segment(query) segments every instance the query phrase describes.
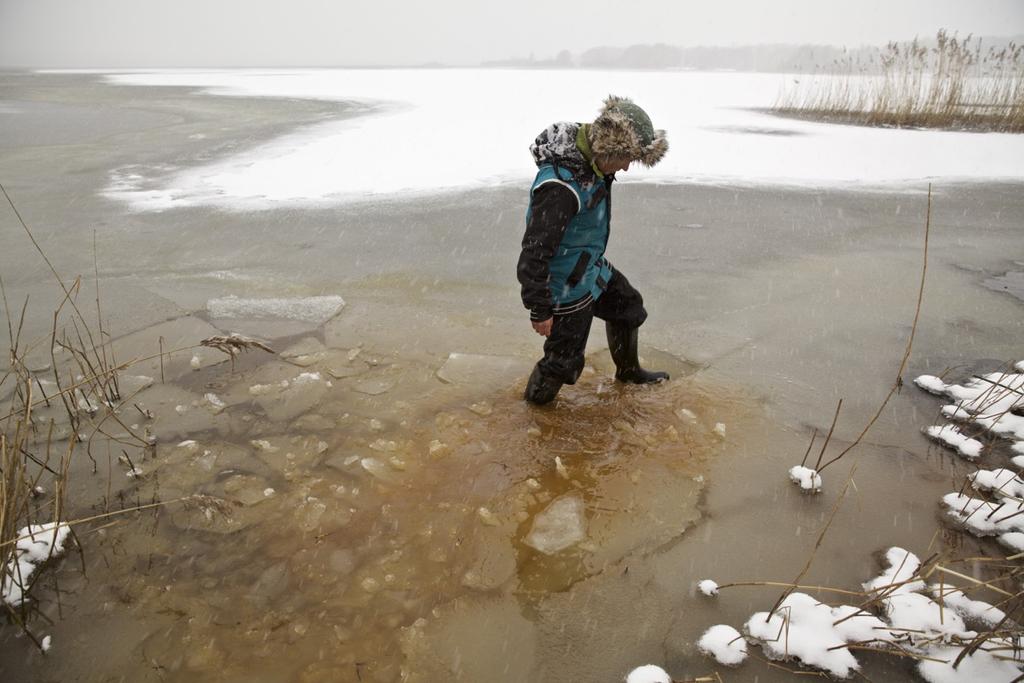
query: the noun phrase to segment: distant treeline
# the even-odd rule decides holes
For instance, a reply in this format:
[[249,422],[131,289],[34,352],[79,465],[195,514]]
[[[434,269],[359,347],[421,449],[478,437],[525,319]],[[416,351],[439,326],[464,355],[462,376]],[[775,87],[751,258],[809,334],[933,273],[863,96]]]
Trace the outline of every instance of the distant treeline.
[[[853,49],[827,45],[752,45],[729,47],[683,47],[665,44],[641,44],[625,47],[595,47],[578,54],[564,50],[552,59],[523,58],[483,62],[484,67],[621,69],[714,70],[815,73],[848,71],[850,63],[864,64],[866,69],[872,68],[880,49],[876,46],[866,46]],[[986,46],[1002,45],[1014,40],[1017,44],[1024,42],[1024,35],[1019,36],[981,39]],[[922,41],[925,46],[930,41]]]

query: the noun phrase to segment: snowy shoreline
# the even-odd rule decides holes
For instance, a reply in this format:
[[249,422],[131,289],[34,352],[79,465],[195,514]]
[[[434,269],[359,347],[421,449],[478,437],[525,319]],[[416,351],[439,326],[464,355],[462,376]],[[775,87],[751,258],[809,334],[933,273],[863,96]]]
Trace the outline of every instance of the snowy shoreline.
[[[645,183],[804,187],[874,192],[913,190],[934,178],[954,183],[1024,179],[1024,136],[867,128],[781,118],[759,110],[771,104],[785,75],[687,72],[588,72],[584,74],[506,70],[312,69],[308,70],[174,70],[106,74],[107,83],[145,87],[185,86],[198,88],[208,96],[291,98],[354,103],[368,114],[302,128],[242,153],[188,169],[145,168],[115,169],[105,196],[125,202],[136,211],[161,211],[177,207],[212,206],[235,211],[327,205],[473,189],[527,181],[534,171],[525,148],[540,129],[555,119],[589,120],[607,90],[629,94],[648,109],[658,126],[669,130],[670,153],[655,169],[633,168],[622,180]],[[536,88],[540,96],[523,103],[517,93]]]

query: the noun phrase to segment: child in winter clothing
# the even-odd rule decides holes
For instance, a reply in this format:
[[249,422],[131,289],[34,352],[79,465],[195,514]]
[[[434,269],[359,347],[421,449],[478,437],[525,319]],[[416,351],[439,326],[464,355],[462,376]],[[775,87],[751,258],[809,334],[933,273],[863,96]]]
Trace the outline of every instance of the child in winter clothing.
[[574,384],[584,366],[584,352],[593,316],[605,320],[610,351],[617,367],[616,380],[635,383],[650,383],[669,379],[665,372],[650,372],[638,366],[637,329],[647,317],[641,296],[604,257],[610,230],[611,190],[616,172],[626,171],[634,160],[651,167],[663,157],[669,147],[663,130],[655,130],[647,114],[628,98],[610,96],[593,124],[555,122],[540,134],[530,148],[539,170],[533,184],[518,269],[524,306],[529,309],[533,329],[546,338],[543,357],[533,370],[525,394],[526,400],[538,405],[552,401],[563,384]]

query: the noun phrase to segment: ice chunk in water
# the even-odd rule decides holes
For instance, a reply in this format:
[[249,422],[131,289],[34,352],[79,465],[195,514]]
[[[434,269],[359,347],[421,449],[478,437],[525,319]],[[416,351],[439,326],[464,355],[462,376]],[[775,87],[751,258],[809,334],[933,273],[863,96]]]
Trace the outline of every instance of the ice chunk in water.
[[510,382],[529,371],[531,362],[518,357],[477,354],[451,353],[437,373],[438,378],[447,383],[460,383],[478,385],[492,385]]
[[266,317],[281,318],[318,324],[322,324],[339,313],[345,304],[341,296],[318,296],[294,298],[241,298],[234,296],[212,299],[207,302],[207,310],[212,318],[243,318]]
[[361,459],[360,463],[363,469],[378,479],[387,482],[394,482],[396,479],[396,473],[388,467],[385,463],[378,459],[369,457]]
[[571,494],[557,499],[535,517],[531,531],[524,540],[526,544],[546,554],[554,554],[577,543],[586,537],[586,523],[584,502],[578,494]]
[[357,392],[373,396],[379,395],[385,393],[390,390],[395,386],[394,382],[386,380],[374,379],[371,379],[353,384],[351,388]]
[[288,362],[298,366],[305,367],[313,364],[324,358],[326,351],[325,347],[319,340],[314,337],[307,337],[280,352],[279,356]]

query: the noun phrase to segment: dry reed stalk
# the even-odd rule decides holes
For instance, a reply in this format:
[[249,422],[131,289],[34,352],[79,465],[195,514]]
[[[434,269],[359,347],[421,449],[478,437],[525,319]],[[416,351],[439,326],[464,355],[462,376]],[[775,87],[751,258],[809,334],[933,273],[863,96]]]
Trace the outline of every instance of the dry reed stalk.
[[910,43],[890,43],[866,63],[850,58],[835,61],[816,76],[803,79],[799,87],[782,92],[772,111],[779,115],[873,126],[939,128],[1024,133],[1024,46],[1011,42],[999,49],[993,46],[983,53],[980,39],[972,42],[971,35],[961,40],[941,29],[936,36],[935,47],[930,49],[916,40]]
[[269,353],[274,354],[274,350],[264,343],[252,338],[235,333],[227,336],[217,335],[202,340],[199,345],[216,349],[228,355],[231,360],[233,368],[235,356],[240,353],[247,352],[254,349],[262,350]]
[[846,482],[831,510],[827,521],[820,533],[804,567],[793,581],[779,597],[766,617],[766,622],[770,620],[781,604],[796,588],[809,569],[834,519],[840,505],[844,499],[853,479],[857,467],[856,463],[851,469]]
[[914,316],[909,338],[906,346],[892,386],[874,415],[854,441],[836,456],[817,469],[819,474],[832,463],[836,462],[856,447],[879,418],[891,398],[903,385],[902,375],[910,356],[920,316],[927,272],[930,229],[930,221],[932,197],[932,187],[929,182],[928,189],[925,230],[920,281]]

